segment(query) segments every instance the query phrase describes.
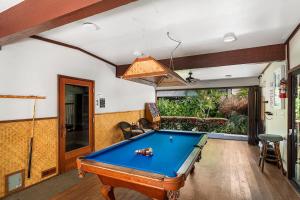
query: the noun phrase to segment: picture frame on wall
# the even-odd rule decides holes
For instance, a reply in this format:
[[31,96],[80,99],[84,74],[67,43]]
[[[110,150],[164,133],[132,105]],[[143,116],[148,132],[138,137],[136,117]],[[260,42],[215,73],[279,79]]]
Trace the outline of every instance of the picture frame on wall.
[[278,68],[278,69],[274,71],[273,76],[273,86],[274,96],[273,94],[274,101],[273,99],[274,104],[273,107],[277,109],[281,109],[281,100],[279,96],[280,90],[280,82],[282,77],[281,72],[281,68]]

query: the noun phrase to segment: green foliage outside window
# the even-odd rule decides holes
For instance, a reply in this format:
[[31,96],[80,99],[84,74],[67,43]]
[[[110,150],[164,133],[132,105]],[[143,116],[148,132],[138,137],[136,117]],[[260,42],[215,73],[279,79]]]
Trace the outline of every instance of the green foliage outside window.
[[[210,89],[205,90],[196,90],[196,96],[189,96],[174,98],[159,98],[157,103],[161,116],[177,116],[177,118],[162,119],[162,128],[169,129],[195,130],[200,131],[226,133],[247,135],[248,123],[248,118],[247,113],[248,103],[247,99],[248,93],[248,89],[242,89],[235,95],[228,95],[228,90]],[[226,123],[220,123],[216,125],[214,118],[227,118]],[[210,120],[205,120],[205,123],[198,123],[209,118]],[[194,117],[192,122],[189,117]],[[198,119],[196,122],[194,118]],[[182,118],[186,117],[186,119]]]

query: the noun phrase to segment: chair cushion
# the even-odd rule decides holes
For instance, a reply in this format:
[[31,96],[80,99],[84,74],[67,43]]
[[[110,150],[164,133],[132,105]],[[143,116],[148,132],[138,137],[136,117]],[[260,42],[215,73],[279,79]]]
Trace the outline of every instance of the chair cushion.
[[138,130],[132,130],[131,132],[135,134],[142,134],[143,132],[144,131],[140,130],[136,129]]
[[278,142],[283,141],[283,137],[279,135],[273,134],[262,134],[258,135],[258,138],[263,141],[274,142]]

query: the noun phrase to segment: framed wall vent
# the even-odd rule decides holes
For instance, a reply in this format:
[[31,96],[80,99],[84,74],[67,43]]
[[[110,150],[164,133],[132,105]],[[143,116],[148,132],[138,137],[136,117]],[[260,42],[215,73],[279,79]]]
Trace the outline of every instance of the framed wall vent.
[[23,169],[9,174],[5,176],[5,188],[6,194],[9,194],[20,190],[24,188],[25,184],[25,170]]

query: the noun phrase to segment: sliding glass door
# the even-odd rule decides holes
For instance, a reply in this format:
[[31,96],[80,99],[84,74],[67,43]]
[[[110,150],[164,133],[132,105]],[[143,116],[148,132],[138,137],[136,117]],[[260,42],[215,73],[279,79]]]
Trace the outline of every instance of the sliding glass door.
[[292,129],[290,137],[291,141],[291,159],[292,171],[291,173],[293,181],[299,186],[300,186],[300,71],[298,70],[293,74],[292,79],[292,125]]

